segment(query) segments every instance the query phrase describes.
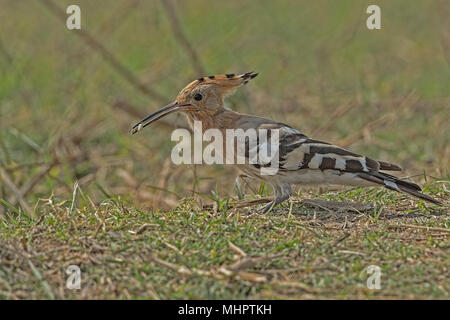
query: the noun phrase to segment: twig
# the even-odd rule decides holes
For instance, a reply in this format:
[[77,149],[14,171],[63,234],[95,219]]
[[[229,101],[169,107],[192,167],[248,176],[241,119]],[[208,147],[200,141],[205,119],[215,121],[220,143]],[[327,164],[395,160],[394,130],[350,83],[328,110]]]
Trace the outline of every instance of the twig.
[[434,227],[421,226],[405,224],[400,224],[402,225],[388,225],[387,228],[390,229],[408,228],[413,229],[418,229],[430,231],[437,231],[441,232],[450,233],[450,229],[449,229]]
[[316,201],[310,199],[306,199],[300,202],[304,204],[305,204],[322,209],[324,209],[330,213],[334,212],[332,210],[320,204]]
[[245,257],[248,255],[240,248],[234,244],[230,241],[228,241],[228,244],[231,250],[232,250],[237,254],[240,256]]
[[449,57],[450,49],[450,23],[447,18],[450,13],[450,9],[446,0],[442,0],[437,2],[436,1],[436,6],[437,12],[440,17],[442,22],[444,23],[440,29],[440,41],[442,50],[444,54],[441,56],[444,58],[448,68],[450,68],[450,61]]
[[365,253],[349,250],[340,250],[337,252],[347,254],[352,254],[364,256],[367,254]]
[[190,276],[196,275],[203,276],[207,276],[217,278],[223,278],[223,276],[230,277],[240,280],[255,282],[265,282],[268,280],[264,275],[252,272],[244,271],[242,270],[256,264],[271,260],[282,256],[283,254],[276,255],[263,257],[253,257],[245,258],[230,266],[223,266],[218,269],[213,269],[208,271],[197,269],[191,269],[184,266],[180,266],[161,259],[154,255],[151,257],[152,261],[160,265],[176,272],[181,275]]
[[72,201],[69,211],[69,216],[72,216],[73,211],[75,207],[76,199],[78,191],[79,186],[78,181],[75,181],[73,190]]
[[[29,214],[32,214],[32,211],[30,207],[27,203],[18,187],[14,184],[12,180],[3,168],[0,167],[0,176],[5,183],[11,190],[15,195],[19,201],[24,210]],[[15,201],[10,201],[13,202]]]
[[197,165],[195,163],[191,165],[193,176],[192,197],[193,196],[197,193],[198,181],[197,169]]
[[224,267],[228,270],[233,271],[231,272],[236,272],[243,269],[246,269],[257,264],[264,262],[270,261],[280,257],[284,255],[282,254],[275,254],[277,255],[258,257],[249,257],[242,259],[231,265]]
[[0,52],[3,56],[8,64],[12,64],[13,63],[13,59],[11,55],[6,49],[3,43],[2,39],[0,39]]
[[[271,197],[267,197],[263,198],[255,199],[243,201],[238,201],[233,203],[229,203],[229,207],[232,208],[238,208],[254,206],[259,205],[257,204],[267,203],[273,200],[273,198]],[[203,209],[204,209],[208,210],[213,208],[213,205],[211,204],[207,204],[203,205]]]
[[[56,165],[57,161],[55,160],[52,164],[48,165],[43,169],[36,175],[33,177],[25,184],[20,187],[20,191],[16,186],[18,192],[14,192],[14,189],[9,185],[12,190],[13,190],[14,194],[14,195],[10,200],[10,201],[13,205],[17,204],[17,199],[23,206],[22,201],[26,196],[34,187],[38,182],[42,180],[47,173]],[[32,213],[33,211],[24,208],[27,212]],[[6,170],[5,173],[6,175]]]
[[[105,21],[97,30],[97,34],[101,33],[102,37],[105,38],[110,32],[118,30],[118,20],[124,24],[126,18],[132,10],[133,10],[139,5],[138,0],[130,0],[127,1],[108,17]],[[113,27],[117,28],[114,30]]]
[[10,165],[12,166],[4,166],[5,170],[9,171],[13,171],[22,169],[30,167],[37,167],[42,166],[47,164],[47,162],[40,161],[36,161],[34,162],[25,163]]
[[160,190],[156,192],[155,198],[153,204],[154,208],[158,208],[160,204],[163,193],[162,190],[164,190],[167,188],[169,177],[170,179],[171,167],[171,163],[170,159],[166,159],[163,166],[161,173],[160,180],[158,186]]
[[196,274],[201,275],[205,275],[210,276],[212,272],[196,269],[188,269],[187,267],[183,266],[176,265],[161,259],[155,256],[152,256],[152,261],[160,265],[170,269],[180,274],[187,275],[192,275]]
[[28,259],[28,263],[33,273],[42,285],[47,295],[50,299],[55,299],[55,297],[52,291],[51,290],[49,285],[45,279],[44,279],[39,271],[34,265],[30,259]]
[[139,227],[137,231],[136,229],[136,234],[141,234],[149,228],[152,227],[159,227],[159,225],[157,224],[151,224],[145,223]]
[[[5,156],[5,161],[2,161],[1,157],[0,160],[0,165],[3,165],[3,163],[7,163],[6,164],[11,162],[11,158],[8,150],[4,141],[3,140],[2,135],[0,135],[0,148],[3,152]],[[3,118],[0,114],[0,119],[4,119]],[[3,124],[2,125],[3,127]]]
[[336,211],[353,211],[357,212],[371,210],[372,206],[367,205],[360,203],[354,202],[356,203],[350,203],[334,201],[321,200],[317,199],[318,200],[312,199],[300,200],[300,204],[304,204],[323,209],[331,213],[335,210]]
[[163,6],[170,21],[170,25],[175,37],[185,49],[189,55],[192,61],[195,70],[199,76],[206,76],[205,70],[201,61],[197,53],[194,49],[192,45],[191,45],[183,31],[182,27],[178,18],[171,0],[161,0]]
[[335,247],[340,243],[350,236],[350,233],[345,232],[342,236],[335,240],[331,243],[325,246],[325,251],[327,251]]
[[325,132],[331,127],[336,124],[336,120],[340,118],[343,114],[345,114],[355,107],[355,104],[347,103],[343,104],[337,108],[335,110],[325,123],[312,132],[311,136],[318,136]]
[[26,196],[27,193],[32,190],[37,183],[42,180],[47,173],[57,164],[56,160],[52,162],[54,163],[49,164],[36,175],[30,179],[27,183],[22,186],[20,190],[22,195]]
[[174,251],[179,255],[183,255],[181,251],[178,248],[171,244],[167,242],[163,242],[168,248]]
[[[407,96],[403,98],[399,105],[396,109],[395,113],[386,113],[379,117],[367,123],[363,126],[364,130],[373,130],[377,126],[382,125],[386,125],[392,122],[396,119],[395,116],[398,116],[405,108],[416,100],[417,100],[417,95],[415,94],[415,90],[412,90]],[[349,146],[359,140],[365,131],[361,130],[350,136],[339,141],[337,144],[345,148]]]
[[313,288],[305,284],[300,282],[286,281],[274,281],[276,282],[271,282],[272,285],[275,285],[285,287],[296,288],[301,289],[309,293],[315,293],[319,292],[319,290],[315,288]]
[[[124,65],[120,63],[118,59],[110,52],[98,41],[90,34],[82,29],[74,32],[75,34],[83,39],[87,45],[91,47],[95,51],[99,53],[102,57],[107,62],[134,87],[152,99],[156,100],[162,103],[169,101],[166,98],[144,84],[129,71]],[[41,0],[41,3],[52,13],[62,21],[65,23],[66,19],[66,16],[63,10],[60,9],[53,1],[49,0]]]

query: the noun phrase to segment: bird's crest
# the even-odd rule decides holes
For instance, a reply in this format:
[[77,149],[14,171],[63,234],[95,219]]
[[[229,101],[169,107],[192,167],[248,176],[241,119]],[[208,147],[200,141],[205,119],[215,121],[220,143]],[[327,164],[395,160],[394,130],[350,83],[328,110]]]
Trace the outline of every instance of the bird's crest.
[[259,73],[249,72],[240,75],[230,74],[223,74],[204,77],[198,79],[195,81],[199,84],[204,83],[213,83],[222,86],[238,86],[244,84],[245,84],[251,79],[255,78],[258,74]]
[[195,88],[202,85],[206,85],[210,84],[218,86],[221,90],[222,94],[225,95],[232,93],[237,87],[247,84],[250,80],[256,77],[259,73],[249,72],[240,75],[230,74],[224,74],[214,75],[203,77],[193,81],[189,84],[181,91],[180,95],[191,91]]

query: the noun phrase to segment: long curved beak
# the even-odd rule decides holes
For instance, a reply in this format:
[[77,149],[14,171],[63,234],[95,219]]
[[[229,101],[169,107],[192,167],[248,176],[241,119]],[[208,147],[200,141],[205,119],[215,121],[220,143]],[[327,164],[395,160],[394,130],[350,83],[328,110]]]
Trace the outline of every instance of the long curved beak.
[[181,109],[184,106],[180,106],[177,101],[175,101],[171,103],[151,114],[133,126],[130,131],[130,134],[134,134],[138,132],[143,129],[143,128],[164,117],[168,115]]

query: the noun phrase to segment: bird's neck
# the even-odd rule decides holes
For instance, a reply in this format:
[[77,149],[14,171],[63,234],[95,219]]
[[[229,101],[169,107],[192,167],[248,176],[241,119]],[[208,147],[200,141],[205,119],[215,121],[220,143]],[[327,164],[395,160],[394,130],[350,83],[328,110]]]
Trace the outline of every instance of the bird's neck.
[[203,132],[209,129],[213,129],[213,128],[221,130],[226,129],[234,128],[234,123],[239,117],[239,113],[233,111],[226,108],[222,108],[215,110],[204,110],[186,113],[190,127],[193,129],[194,121],[200,121],[202,124],[202,128]]

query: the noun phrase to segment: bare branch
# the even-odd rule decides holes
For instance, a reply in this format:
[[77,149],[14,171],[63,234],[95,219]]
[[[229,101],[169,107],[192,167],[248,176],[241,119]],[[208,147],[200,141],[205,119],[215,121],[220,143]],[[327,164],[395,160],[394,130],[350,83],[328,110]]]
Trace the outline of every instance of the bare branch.
[[[19,201],[24,210],[29,214],[32,214],[32,211],[30,207],[24,198],[21,192],[18,187],[14,184],[12,180],[6,171],[1,167],[0,168],[0,176],[4,182],[11,190],[15,195]],[[9,202],[15,202],[16,200],[12,201]]]
[[163,6],[170,21],[170,25],[172,29],[173,33],[175,37],[180,43],[184,48],[189,55],[192,61],[195,70],[199,76],[206,76],[205,70],[199,56],[193,47],[188,40],[184,32],[181,24],[176,14],[176,12],[171,0],[161,0]]
[[[84,30],[76,30],[75,34],[82,38],[85,43],[98,53],[121,75],[132,85],[137,89],[149,97],[161,103],[164,103],[168,101],[168,99],[158,93],[145,85],[127,69],[124,65],[120,63],[118,59],[110,52],[98,41],[90,34]],[[65,22],[66,20],[66,16],[63,10],[60,9],[53,1],[49,0],[41,0],[41,3],[52,13],[61,20]]]

